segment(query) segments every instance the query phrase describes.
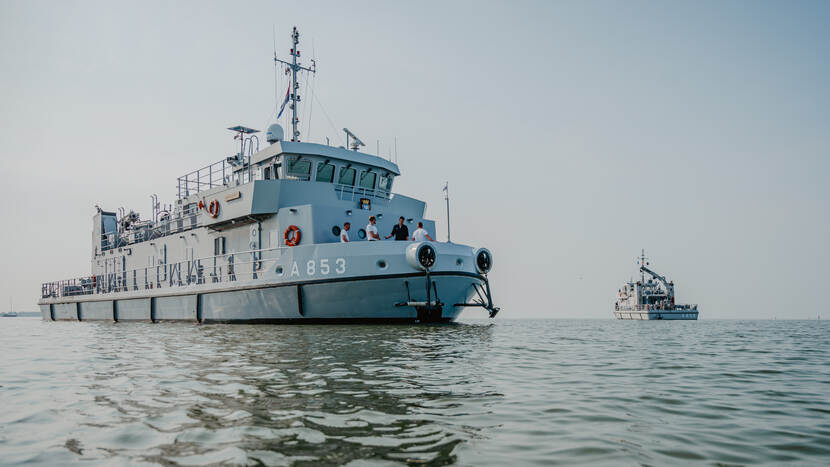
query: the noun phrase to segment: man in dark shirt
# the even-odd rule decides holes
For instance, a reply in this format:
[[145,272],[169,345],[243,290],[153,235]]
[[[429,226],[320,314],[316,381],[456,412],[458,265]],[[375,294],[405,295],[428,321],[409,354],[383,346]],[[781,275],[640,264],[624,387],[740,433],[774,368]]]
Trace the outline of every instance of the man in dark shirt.
[[400,217],[398,223],[393,228],[391,234],[385,237],[387,240],[393,236],[395,237],[395,240],[408,240],[409,235],[408,228],[404,223],[404,217]]

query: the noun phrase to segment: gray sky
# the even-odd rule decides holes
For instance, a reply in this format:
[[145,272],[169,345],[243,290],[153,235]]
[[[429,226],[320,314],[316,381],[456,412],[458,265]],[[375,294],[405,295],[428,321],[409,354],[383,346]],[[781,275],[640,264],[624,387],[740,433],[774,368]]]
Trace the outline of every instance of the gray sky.
[[[226,127],[237,123],[264,130],[275,108],[274,27],[278,54],[287,56],[291,26],[300,27],[303,58],[317,57],[319,73],[303,94],[308,105],[301,116],[304,141],[343,143],[341,127],[348,126],[375,152],[377,139],[385,156],[397,138],[401,173],[395,191],[428,201],[428,216],[437,220],[440,240],[445,239],[443,181],[450,181],[454,241],[489,247],[494,254],[493,290],[506,318],[609,318],[618,287],[635,272],[634,257],[645,247],[654,268],[676,281],[679,301],[701,304],[701,318],[812,318],[830,315],[823,288],[830,278],[830,59],[830,2],[713,2],[289,2],[49,2],[0,0],[0,150],[4,183],[0,185],[0,240],[6,249],[0,280],[0,310],[13,298],[20,309],[35,310],[41,282],[89,274],[92,205],[115,210],[121,205],[147,214],[151,192],[173,201],[176,177],[233,153],[234,143]],[[277,93],[285,93],[284,77],[278,77]]]

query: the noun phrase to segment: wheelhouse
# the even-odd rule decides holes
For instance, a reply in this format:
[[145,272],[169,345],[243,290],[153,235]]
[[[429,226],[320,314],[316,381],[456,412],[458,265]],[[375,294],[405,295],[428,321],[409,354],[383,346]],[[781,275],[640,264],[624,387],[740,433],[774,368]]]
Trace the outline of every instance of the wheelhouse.
[[[391,194],[395,176],[400,175],[397,166],[393,163],[379,157],[342,148],[310,143],[278,142],[259,152],[251,158],[253,180],[270,180],[275,179],[292,180],[331,184],[340,192],[358,193],[388,198]],[[240,167],[239,171],[244,171],[248,167]]]

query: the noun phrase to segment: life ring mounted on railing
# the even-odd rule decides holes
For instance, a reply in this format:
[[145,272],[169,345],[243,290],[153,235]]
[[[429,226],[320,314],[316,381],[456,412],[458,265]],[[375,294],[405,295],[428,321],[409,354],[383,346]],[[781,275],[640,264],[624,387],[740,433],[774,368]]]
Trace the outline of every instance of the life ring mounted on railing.
[[212,218],[217,218],[217,217],[219,213],[219,203],[216,199],[212,199],[214,200],[211,200],[207,207],[207,211]]
[[301,232],[299,228],[295,225],[291,225],[284,231],[284,237],[285,245],[290,247],[296,246],[300,243],[301,237]]

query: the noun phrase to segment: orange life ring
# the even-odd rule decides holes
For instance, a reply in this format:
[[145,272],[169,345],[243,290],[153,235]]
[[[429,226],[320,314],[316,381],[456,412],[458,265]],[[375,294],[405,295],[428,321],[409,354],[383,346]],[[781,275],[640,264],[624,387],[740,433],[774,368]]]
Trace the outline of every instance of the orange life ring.
[[284,231],[284,241],[287,246],[297,246],[300,242],[301,236],[301,232],[299,228],[295,225],[291,225]]
[[209,202],[208,209],[207,209],[209,214],[212,218],[216,218],[218,216],[219,212],[219,202],[215,199],[214,199]]

